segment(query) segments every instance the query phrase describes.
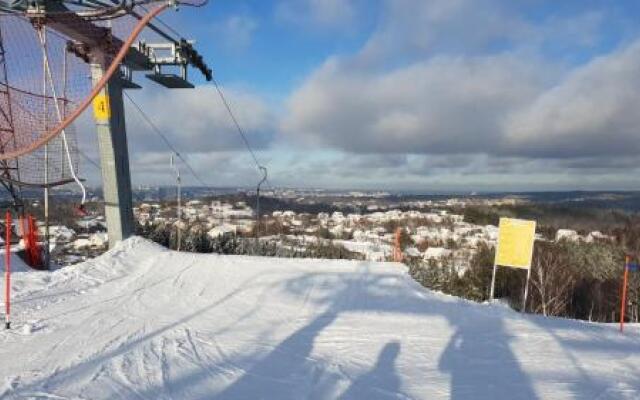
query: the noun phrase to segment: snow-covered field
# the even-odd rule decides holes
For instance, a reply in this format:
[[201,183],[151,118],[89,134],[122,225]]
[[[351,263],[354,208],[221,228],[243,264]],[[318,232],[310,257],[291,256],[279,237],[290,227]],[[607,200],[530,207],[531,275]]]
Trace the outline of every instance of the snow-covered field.
[[52,272],[19,272],[14,275],[14,330],[0,332],[0,398],[99,399],[304,399],[308,398],[533,399],[640,399],[640,328],[631,325],[623,336],[613,326],[521,315],[500,306],[479,305],[428,291],[412,281],[401,264],[260,258],[192,254],[171,252],[135,237],[98,259]]

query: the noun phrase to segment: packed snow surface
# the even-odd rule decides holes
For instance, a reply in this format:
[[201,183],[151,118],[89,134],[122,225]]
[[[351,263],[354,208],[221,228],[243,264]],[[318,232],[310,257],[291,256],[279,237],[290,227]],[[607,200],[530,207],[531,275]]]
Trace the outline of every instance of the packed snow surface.
[[401,264],[341,261],[262,258],[192,254],[169,251],[136,237],[97,259],[51,272],[22,271],[14,274],[14,330],[0,332],[0,397],[10,399],[34,398],[63,399],[303,399],[312,398],[379,399],[640,399],[640,329],[634,325],[621,335],[616,326],[521,315],[501,306],[476,304],[429,291],[414,283]]

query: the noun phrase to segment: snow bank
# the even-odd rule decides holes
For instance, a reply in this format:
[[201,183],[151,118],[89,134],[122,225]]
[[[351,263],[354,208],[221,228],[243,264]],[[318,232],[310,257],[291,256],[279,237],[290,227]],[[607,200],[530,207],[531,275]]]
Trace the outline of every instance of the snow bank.
[[326,398],[513,399],[554,398],[636,399],[640,397],[640,328],[631,326],[624,336],[613,326],[521,315],[499,306],[480,305],[428,291],[413,282],[401,264],[318,260],[282,259],[190,254],[169,251],[135,237],[94,260],[48,273],[34,271],[15,273],[14,330],[0,332],[0,398],[165,399],[287,399]]

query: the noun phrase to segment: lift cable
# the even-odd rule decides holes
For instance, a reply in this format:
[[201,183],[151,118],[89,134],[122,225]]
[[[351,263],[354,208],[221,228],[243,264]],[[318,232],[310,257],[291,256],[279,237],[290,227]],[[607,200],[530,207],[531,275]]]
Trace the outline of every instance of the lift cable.
[[[238,121],[234,113],[221,88],[215,78],[212,78],[212,81],[218,93],[220,98],[226,109],[230,117],[233,122],[238,133],[241,137],[244,143],[246,148],[251,156],[256,166],[258,172],[262,176],[262,171],[267,168],[261,164],[258,159],[250,144],[244,131]],[[272,186],[268,180],[266,180],[267,185],[273,190]]]
[[[163,26],[177,37],[179,39],[173,39],[177,41],[183,37],[176,29],[175,29],[165,22],[160,17],[156,17],[155,20],[158,23]],[[141,4],[137,6],[140,7],[144,12],[148,13],[149,9]]]
[[[220,98],[228,113],[238,133],[241,137],[244,144],[255,164],[259,174],[262,175],[262,171],[267,167],[260,163],[250,144],[243,128],[242,128],[231,107],[215,77],[212,77],[211,81],[212,81]],[[173,150],[177,154],[179,158],[183,160],[192,173],[200,183],[204,184],[186,161],[182,157],[179,152],[175,149],[154,125],[146,116],[147,121],[161,137],[167,146]],[[183,38],[181,34],[169,24],[157,17],[156,21],[179,38]],[[138,105],[127,95],[129,99],[143,116],[145,115]],[[272,186],[268,180],[266,180],[266,184],[273,190]],[[146,11],[146,9],[143,5],[139,5],[140,8]]]
[[229,115],[235,126],[237,131],[241,137],[257,168],[259,168],[262,166],[258,160],[253,150],[252,149],[244,131],[240,125],[227,100],[222,91],[215,78],[213,78],[212,81]]
[[78,148],[76,148],[77,152],[90,164],[99,170],[101,169],[100,165],[88,155],[83,151]]
[[212,187],[212,185],[205,183],[200,177],[185,158],[182,155],[171,143],[159,128],[153,122],[150,118],[142,109],[131,97],[127,92],[123,92],[125,96],[131,103],[145,121],[152,129],[162,140],[165,144],[186,166],[190,173],[191,173],[198,183],[205,187]]

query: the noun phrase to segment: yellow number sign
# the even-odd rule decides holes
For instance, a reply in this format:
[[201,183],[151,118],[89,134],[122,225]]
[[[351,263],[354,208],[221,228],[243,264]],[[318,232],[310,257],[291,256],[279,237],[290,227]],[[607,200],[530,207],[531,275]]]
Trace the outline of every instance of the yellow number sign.
[[105,94],[99,94],[94,98],[93,103],[94,116],[96,120],[101,121],[105,121],[109,119],[111,115],[111,113],[109,101],[109,97]]
[[524,220],[505,218],[501,218],[499,225],[499,234],[495,261],[495,265],[525,269],[530,269],[533,250],[533,246],[535,237],[536,222]]

